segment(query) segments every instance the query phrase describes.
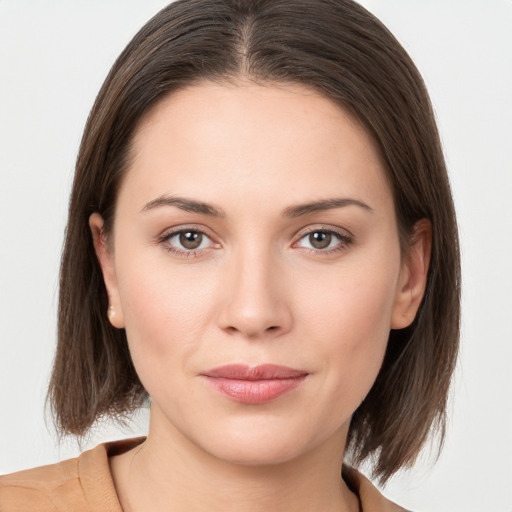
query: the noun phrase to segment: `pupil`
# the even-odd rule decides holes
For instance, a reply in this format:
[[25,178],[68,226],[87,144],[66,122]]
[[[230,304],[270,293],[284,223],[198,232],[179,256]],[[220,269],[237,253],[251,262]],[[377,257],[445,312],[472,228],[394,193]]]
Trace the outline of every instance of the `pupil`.
[[331,242],[332,236],[330,233],[322,232],[314,232],[309,235],[310,242],[313,247],[317,249],[323,249],[329,246]]
[[182,232],[180,235],[180,244],[184,247],[188,249],[195,249],[199,247],[201,243],[202,239],[202,234],[197,232]]

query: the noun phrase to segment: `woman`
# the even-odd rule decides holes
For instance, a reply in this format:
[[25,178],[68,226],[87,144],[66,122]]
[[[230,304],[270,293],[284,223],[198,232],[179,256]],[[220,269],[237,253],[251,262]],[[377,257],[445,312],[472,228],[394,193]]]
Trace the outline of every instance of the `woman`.
[[399,510],[351,467],[372,459],[374,476],[384,482],[399,469],[412,463],[433,428],[443,431],[446,396],[457,352],[459,308],[459,259],[455,216],[443,158],[429,100],[418,71],[392,35],[369,13],[351,1],[220,1],[192,0],[175,2],[155,16],[123,51],[102,87],[87,124],[78,157],[61,272],[58,347],[49,395],[61,433],[83,435],[102,415],[122,416],[151,398],[148,438],[102,445],[74,460],[1,478],[0,507],[4,510],[175,510]]

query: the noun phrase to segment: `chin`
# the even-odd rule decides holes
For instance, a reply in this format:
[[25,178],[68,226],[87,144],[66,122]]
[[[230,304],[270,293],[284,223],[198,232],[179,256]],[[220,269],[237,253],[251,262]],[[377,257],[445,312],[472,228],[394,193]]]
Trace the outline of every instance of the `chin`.
[[210,453],[215,457],[228,463],[245,466],[266,466],[283,464],[296,459],[303,453],[302,447],[292,442],[280,442],[274,439],[270,441],[267,439],[262,441],[252,440],[239,440],[239,442],[230,440],[221,444],[217,444],[210,449]]
[[203,450],[218,459],[234,464],[248,466],[265,466],[283,464],[296,459],[320,445],[324,441],[306,430],[303,424],[294,425],[289,422],[285,425],[278,421],[273,421],[269,418],[260,423],[256,421],[248,422],[237,422],[233,425],[209,425],[208,432],[201,432],[193,442]]

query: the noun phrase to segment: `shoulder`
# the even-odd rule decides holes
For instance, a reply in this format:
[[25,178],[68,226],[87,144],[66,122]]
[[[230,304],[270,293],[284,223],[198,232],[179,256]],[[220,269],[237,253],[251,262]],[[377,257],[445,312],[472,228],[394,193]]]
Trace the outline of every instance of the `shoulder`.
[[17,511],[57,511],[64,510],[62,505],[67,506],[71,503],[78,503],[83,502],[83,494],[80,487],[78,471],[78,459],[74,458],[60,463],[49,465],[5,475],[0,477],[0,511],[4,512]]
[[122,512],[116,493],[109,466],[109,456],[122,452],[142,442],[142,438],[100,444],[95,448],[82,453],[79,457],[54,464],[0,476],[0,512],[70,512],[80,512],[101,510],[107,512]]
[[343,478],[351,490],[356,493],[359,497],[362,512],[410,512],[384,497],[376,487],[372,484],[370,480],[353,468],[343,464]]

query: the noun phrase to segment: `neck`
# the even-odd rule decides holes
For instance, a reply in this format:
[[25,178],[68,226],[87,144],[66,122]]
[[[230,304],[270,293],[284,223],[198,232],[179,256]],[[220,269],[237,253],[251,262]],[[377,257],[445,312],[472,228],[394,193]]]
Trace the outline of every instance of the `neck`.
[[182,512],[186,511],[231,512],[270,512],[288,510],[303,512],[318,510],[325,512],[350,512],[358,510],[358,500],[341,478],[341,466],[347,432],[338,432],[336,436],[309,452],[291,460],[265,465],[237,464],[222,460],[204,451],[176,431],[159,428],[150,423],[148,437],[143,444],[124,454],[113,458],[111,462],[112,472],[123,510],[127,512],[142,510]]

